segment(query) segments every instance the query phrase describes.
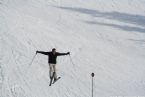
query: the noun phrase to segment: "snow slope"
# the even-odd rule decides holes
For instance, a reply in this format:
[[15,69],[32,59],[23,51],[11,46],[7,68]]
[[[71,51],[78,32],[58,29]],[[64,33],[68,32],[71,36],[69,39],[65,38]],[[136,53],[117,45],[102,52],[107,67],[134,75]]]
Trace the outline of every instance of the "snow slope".
[[[0,0],[0,97],[91,97],[91,78],[90,73],[95,72],[94,85],[94,97],[105,97],[124,96],[145,97],[145,57],[145,6],[145,0]],[[52,49],[54,47],[60,52],[65,52],[70,51],[74,65],[72,63],[69,56],[59,57],[57,66],[58,70],[58,75],[62,77],[56,84],[49,88],[49,69],[46,56],[38,54],[35,58],[32,64],[31,63],[36,50],[48,51]]]

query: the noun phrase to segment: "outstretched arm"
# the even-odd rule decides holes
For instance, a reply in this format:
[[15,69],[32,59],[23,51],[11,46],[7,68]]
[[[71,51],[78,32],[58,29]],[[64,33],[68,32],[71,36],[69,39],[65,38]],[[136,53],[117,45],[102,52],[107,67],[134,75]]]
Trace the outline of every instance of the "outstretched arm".
[[40,51],[36,51],[36,55],[38,53],[46,55],[49,55],[49,52]]
[[69,52],[65,53],[57,53],[57,56],[69,55],[71,53]]

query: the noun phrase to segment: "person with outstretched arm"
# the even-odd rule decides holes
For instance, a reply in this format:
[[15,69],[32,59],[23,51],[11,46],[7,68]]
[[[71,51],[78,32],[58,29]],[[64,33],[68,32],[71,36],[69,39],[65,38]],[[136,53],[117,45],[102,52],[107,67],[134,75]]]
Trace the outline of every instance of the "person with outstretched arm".
[[52,79],[54,73],[54,81],[57,80],[56,66],[57,62],[57,56],[70,55],[70,52],[64,53],[60,53],[55,51],[57,50],[54,48],[53,47],[52,51],[48,52],[40,51],[36,51],[36,55],[38,53],[45,55],[49,56],[48,57],[48,59],[49,69],[50,67],[49,72],[50,79]]

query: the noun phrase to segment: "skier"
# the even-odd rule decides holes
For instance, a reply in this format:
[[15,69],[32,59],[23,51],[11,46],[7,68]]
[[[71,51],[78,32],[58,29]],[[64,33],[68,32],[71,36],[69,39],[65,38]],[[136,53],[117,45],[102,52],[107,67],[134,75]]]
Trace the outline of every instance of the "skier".
[[49,72],[49,74],[51,81],[53,78],[54,75],[54,83],[57,79],[56,67],[57,59],[56,61],[57,57],[58,56],[69,55],[70,53],[71,52],[63,53],[56,52],[56,49],[54,48],[53,47],[52,51],[48,52],[40,51],[36,51],[36,55],[38,53],[46,55],[50,58],[48,58],[49,69],[50,67]]

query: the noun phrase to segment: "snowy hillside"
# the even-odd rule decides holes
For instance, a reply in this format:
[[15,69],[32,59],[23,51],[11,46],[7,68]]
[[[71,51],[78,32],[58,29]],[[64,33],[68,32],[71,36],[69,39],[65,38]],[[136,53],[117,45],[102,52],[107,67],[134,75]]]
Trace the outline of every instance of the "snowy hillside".
[[[90,73],[95,72],[94,83],[94,97],[111,97],[122,96],[145,97],[145,25],[145,0],[0,0],[0,97],[91,97],[91,78]],[[31,62],[37,50],[48,51],[55,47],[58,52],[71,52],[72,62],[69,56],[59,57],[57,67],[58,71],[58,75],[62,77],[57,83],[49,87],[49,69],[46,56],[38,54],[31,65]]]

